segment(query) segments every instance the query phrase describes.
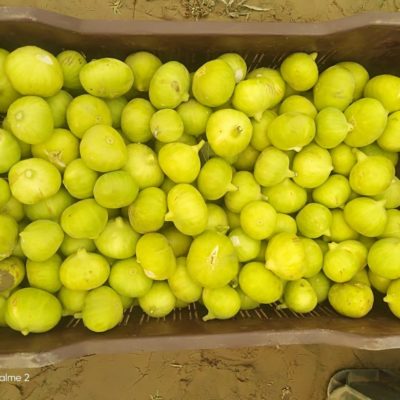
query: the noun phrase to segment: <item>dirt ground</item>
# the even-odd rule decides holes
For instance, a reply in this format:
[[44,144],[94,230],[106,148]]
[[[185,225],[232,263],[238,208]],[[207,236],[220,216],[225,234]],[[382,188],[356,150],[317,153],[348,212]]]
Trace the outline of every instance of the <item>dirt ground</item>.
[[[0,374],[28,376],[29,381],[19,385],[0,383],[0,400],[107,400],[113,398],[123,400],[324,400],[329,377],[336,371],[345,368],[362,367],[400,368],[400,350],[370,352],[324,346],[290,346],[280,348],[272,347],[131,354],[107,356],[98,355],[65,361],[59,364],[37,369],[0,370]],[[282,21],[324,21],[368,11],[400,11],[400,0],[249,0],[244,2],[225,0],[111,0],[0,0],[0,6],[33,6],[89,19],[181,20],[185,18],[215,20]]]
[[0,370],[0,375],[5,373],[23,376],[28,373],[30,381],[21,385],[0,384],[0,400],[107,400],[114,398],[121,400],[324,400],[329,377],[338,370],[345,368],[400,368],[400,351],[369,352],[324,346],[292,346],[281,348],[253,348],[151,353],[104,356],[92,356],[63,362],[59,364],[39,369],[24,370]]
[[233,19],[253,21],[321,21],[330,20],[363,12],[372,11],[398,11],[400,7],[400,0],[83,0],[0,0],[0,5],[16,6],[21,5],[27,5],[63,13],[68,15],[94,19],[125,19],[148,20],[181,20],[185,18],[197,19],[202,18],[209,20],[226,20]]

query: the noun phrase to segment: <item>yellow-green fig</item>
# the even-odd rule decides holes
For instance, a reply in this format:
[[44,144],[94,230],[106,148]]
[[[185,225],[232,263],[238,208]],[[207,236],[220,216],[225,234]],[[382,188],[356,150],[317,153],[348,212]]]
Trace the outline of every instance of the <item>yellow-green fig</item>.
[[165,216],[167,212],[167,202],[166,195],[162,189],[154,187],[149,187],[140,191],[135,201],[129,206],[128,213],[130,223],[134,230],[140,233],[146,233],[159,230],[164,224]]
[[158,68],[155,72],[150,81],[149,88],[149,98],[154,107],[158,109],[169,108],[173,109],[183,102],[189,100],[189,89],[190,81],[188,69],[183,64],[176,61],[169,61]]
[[393,280],[394,279],[400,279],[400,263],[399,259],[400,249],[400,238],[386,238],[378,240],[373,244],[368,253],[368,264],[371,271],[384,278]]
[[51,294],[43,290],[35,288],[25,288],[15,291],[7,300],[5,318],[6,324],[12,329],[21,332],[24,336],[30,333],[41,333],[46,332],[54,328],[61,319],[62,309],[61,305],[57,298]]
[[245,294],[258,303],[267,304],[273,303],[281,298],[283,291],[283,283],[281,279],[272,272],[266,268],[264,264],[260,262],[249,262],[242,267],[239,274],[239,284],[241,289]]
[[300,151],[305,146],[311,143],[315,135],[315,124],[313,119],[307,115],[296,112],[288,112],[280,115],[269,124],[267,130],[267,134],[270,141],[274,146],[281,150],[291,150]]
[[306,260],[305,249],[302,240],[295,234],[285,232],[277,234],[270,239],[268,243],[265,256],[266,262],[266,267],[282,279],[289,280],[294,280],[302,278],[306,270]]
[[292,54],[285,58],[280,67],[280,71],[284,80],[294,89],[298,91],[306,91],[312,88],[316,83],[318,79],[318,67],[316,63],[317,53],[306,54],[308,53],[297,52]]
[[230,65],[221,59],[216,59],[207,62],[204,64],[194,73],[192,85],[192,89],[195,99],[205,106],[213,107],[217,107],[227,102],[232,95],[235,87],[235,75]]
[[361,318],[368,314],[372,308],[374,301],[374,296],[370,287],[361,283],[337,283],[332,286],[329,292],[329,301],[331,305],[338,313],[351,318]]
[[172,275],[176,267],[176,258],[168,241],[161,233],[146,233],[138,239],[136,246],[136,252],[137,260],[142,267],[147,277],[156,280],[163,280],[168,279],[170,275]]
[[213,288],[215,289],[206,288],[203,290],[202,299],[204,304],[207,309],[208,313],[203,317],[203,321],[206,321],[214,319],[228,319],[233,317],[239,312],[241,304],[240,298],[236,290],[229,286],[225,286],[221,288]]
[[149,52],[143,51],[139,51],[129,55],[125,60],[125,62],[131,69],[133,73],[134,78],[133,87],[137,90],[141,92],[145,92],[149,90],[150,82],[153,76],[158,69],[162,64],[161,60],[156,56]]
[[376,201],[367,197],[358,197],[348,202],[344,208],[344,216],[346,221],[352,229],[365,236],[370,237],[376,237],[383,233],[387,220],[387,214],[384,206],[385,200]]
[[315,188],[323,184],[328,178],[333,168],[332,159],[328,150],[324,149],[317,145],[312,143],[304,148],[298,153],[295,156],[293,162],[292,169],[295,174],[293,180],[302,187],[307,188]]
[[235,249],[232,243],[228,237],[215,231],[210,231],[204,232],[193,240],[187,256],[187,266],[189,274],[193,280],[202,286],[208,288],[220,288],[226,285],[236,277],[239,269],[239,264]]
[[318,110],[328,107],[335,107],[342,111],[346,109],[350,104],[353,101],[355,89],[355,80],[351,72],[345,68],[337,65],[330,67],[321,73],[318,80],[313,89],[314,100],[314,104]]
[[384,296],[384,301],[388,304],[389,308],[394,315],[398,318],[400,318],[400,280],[396,280],[392,282],[391,282],[387,290],[387,293],[385,297]]
[[207,139],[212,149],[218,156],[228,159],[242,152],[247,147],[250,142],[253,128],[250,120],[243,112],[232,109],[223,109],[213,113],[208,120],[206,128],[206,133]]
[[371,98],[363,98],[352,103],[344,112],[348,122],[352,127],[344,141],[348,145],[354,147],[361,147],[372,143],[381,136],[386,126],[388,113],[383,106],[378,100]]
[[392,112],[400,110],[400,100],[398,97],[398,92],[400,89],[400,77],[388,74],[381,74],[383,75],[378,75],[370,79],[365,86],[364,91],[364,96],[367,97],[376,99],[380,101],[384,107],[388,112]]
[[176,184],[168,193],[167,198],[168,212],[165,217],[165,221],[172,221],[179,231],[185,234],[193,236],[200,234],[206,229],[208,217],[206,203],[198,190],[190,184],[183,184]]

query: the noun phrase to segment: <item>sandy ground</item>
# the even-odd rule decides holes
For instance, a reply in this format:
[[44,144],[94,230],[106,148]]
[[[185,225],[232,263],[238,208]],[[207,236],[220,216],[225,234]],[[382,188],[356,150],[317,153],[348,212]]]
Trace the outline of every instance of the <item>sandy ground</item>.
[[[225,20],[234,19],[254,21],[320,21],[336,19],[341,17],[369,11],[398,11],[400,7],[400,0],[98,0],[4,0],[0,0],[0,5],[28,5],[64,13],[68,15],[94,19],[101,19],[178,20],[186,18],[205,18],[209,20]],[[245,6],[238,6],[242,1]]]
[[[330,376],[337,370],[354,367],[400,367],[400,351],[370,352],[324,346],[292,346],[281,348],[254,348],[132,354],[109,356],[98,355],[66,361],[59,364],[39,369],[0,370],[0,376],[6,374],[28,377],[29,381],[19,385],[0,383],[0,400],[108,400],[112,398],[120,400],[273,400],[321,400],[325,398],[326,388]],[[0,5],[28,5],[64,13],[68,15],[94,19],[142,19],[157,20],[162,19],[205,18],[209,20],[294,21],[308,21],[329,20],[371,10],[396,11],[400,8],[400,0],[249,0],[245,3],[251,7],[237,7],[237,0],[229,8],[220,0],[186,0],[180,1],[166,0],[31,0],[0,0]],[[266,10],[256,12],[255,7]]]
[[[260,348],[226,349],[206,351],[164,352],[107,356],[93,356],[68,361],[41,369],[21,370],[8,370],[6,373],[23,376],[28,372],[30,381],[21,385],[0,384],[0,400],[107,400],[114,398],[121,400],[292,400],[324,400],[329,377],[338,370],[345,368],[371,368],[376,367],[399,368],[400,351],[369,352],[324,346],[294,346],[282,348]],[[5,373],[4,369],[0,371],[0,375]]]

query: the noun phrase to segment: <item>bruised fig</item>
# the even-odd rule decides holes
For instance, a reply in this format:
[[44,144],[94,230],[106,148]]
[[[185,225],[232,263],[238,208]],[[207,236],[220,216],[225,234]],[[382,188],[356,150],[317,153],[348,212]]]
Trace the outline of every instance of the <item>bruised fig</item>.
[[169,108],[174,108],[183,102],[188,100],[189,96],[189,90],[190,80],[188,71],[184,65],[176,61],[169,61],[158,68],[155,72],[150,81],[149,88],[149,98],[154,107],[158,109]]
[[150,278],[156,280],[163,280],[168,279],[171,274],[175,271],[176,265],[176,259],[172,249],[165,236],[159,233],[146,233],[138,239],[136,246],[136,250],[137,260],[143,268],[145,274]]
[[71,132],[66,129],[54,129],[52,136],[48,139],[38,144],[32,145],[31,149],[33,157],[41,158],[47,160],[57,167],[60,171],[64,171],[69,163],[78,158],[79,154],[79,141]]
[[87,63],[86,59],[84,55],[76,51],[72,50],[65,50],[57,55],[57,59],[60,64],[63,74],[64,80],[63,87],[69,90],[81,90],[82,86],[79,77],[79,73],[82,67]]
[[193,240],[187,256],[187,266],[189,274],[194,281],[206,288],[220,288],[226,285],[236,277],[239,269],[239,262],[233,245],[230,239],[224,235],[212,230],[204,232]]
[[245,61],[239,54],[235,53],[224,53],[217,58],[220,59],[226,62],[232,69],[234,73],[236,83],[237,83],[244,79],[247,73],[247,66]]

